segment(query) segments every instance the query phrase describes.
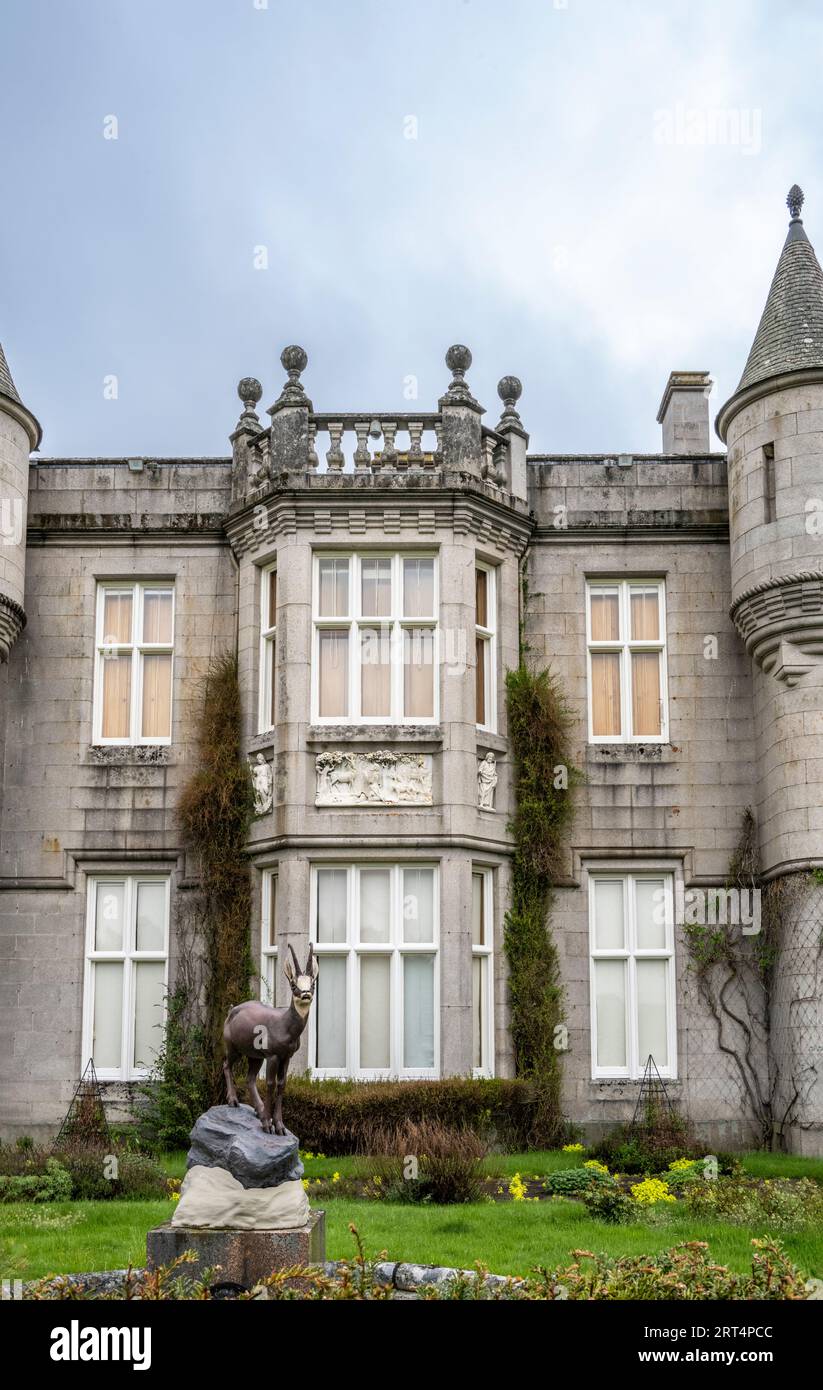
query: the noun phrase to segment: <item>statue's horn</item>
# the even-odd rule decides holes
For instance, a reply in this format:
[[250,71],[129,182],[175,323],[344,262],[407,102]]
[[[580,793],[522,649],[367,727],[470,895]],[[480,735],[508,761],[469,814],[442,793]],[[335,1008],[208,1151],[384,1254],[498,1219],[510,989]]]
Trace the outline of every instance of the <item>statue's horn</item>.
[[293,961],[296,974],[299,975],[302,973],[299,962],[291,943],[289,943],[288,948],[291,954]]

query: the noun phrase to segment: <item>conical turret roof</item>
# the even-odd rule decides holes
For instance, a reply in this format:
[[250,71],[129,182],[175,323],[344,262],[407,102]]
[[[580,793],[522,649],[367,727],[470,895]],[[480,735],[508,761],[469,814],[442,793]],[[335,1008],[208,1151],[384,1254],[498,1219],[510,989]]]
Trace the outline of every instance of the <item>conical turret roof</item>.
[[795,184],[786,199],[792,215],[788,233],[771,285],[764,310],[736,394],[776,375],[809,368],[823,368],[823,272],[804,229],[800,213],[805,198],[801,189]]
[[4,395],[17,403],[23,405],[13,381],[3,349],[1,342],[0,345],[0,395]]

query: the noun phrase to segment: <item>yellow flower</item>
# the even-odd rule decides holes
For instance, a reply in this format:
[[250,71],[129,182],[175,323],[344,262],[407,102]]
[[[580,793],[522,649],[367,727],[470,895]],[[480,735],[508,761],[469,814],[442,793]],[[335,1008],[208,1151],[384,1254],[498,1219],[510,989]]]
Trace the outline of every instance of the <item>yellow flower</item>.
[[606,1175],[609,1174],[608,1166],[597,1160],[588,1160],[582,1166],[588,1169],[598,1171]]
[[580,1143],[572,1143],[563,1146],[562,1152],[569,1153],[580,1153],[584,1151],[584,1145]]
[[514,1201],[524,1201],[526,1198],[527,1188],[519,1173],[515,1173],[508,1186],[508,1190]]
[[634,1200],[640,1205],[652,1205],[658,1202],[676,1202],[675,1196],[669,1192],[668,1184],[660,1179],[656,1178],[647,1178],[631,1187],[631,1193]]
[[337,1183],[340,1179],[340,1172],[334,1172],[332,1176],[332,1182]]
[[301,1181],[304,1190],[308,1190],[310,1183],[310,1179],[303,1177]]
[[684,1157],[673,1161],[669,1164],[669,1170],[673,1172],[684,1172],[696,1167],[699,1160],[693,1160]]
[[179,1191],[175,1191],[170,1194],[172,1201],[177,1202],[180,1200],[180,1195],[181,1195]]

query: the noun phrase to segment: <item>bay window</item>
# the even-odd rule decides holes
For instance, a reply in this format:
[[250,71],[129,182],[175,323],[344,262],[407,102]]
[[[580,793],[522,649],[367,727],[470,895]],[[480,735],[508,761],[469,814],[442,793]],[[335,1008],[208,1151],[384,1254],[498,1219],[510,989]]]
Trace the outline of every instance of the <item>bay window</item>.
[[371,554],[327,555],[315,555],[314,597],[313,718],[316,722],[383,723],[433,723],[437,717],[437,583],[436,560],[432,554]]
[[437,869],[429,864],[365,864],[316,866],[312,872],[312,939],[319,964],[316,1002],[312,1020],[311,1052],[315,1074],[353,1077],[436,1076],[438,1064],[438,984],[437,979],[438,911]]
[[100,1079],[132,1080],[148,1075],[162,1046],[166,1001],[169,910],[169,878],[145,875],[124,875],[90,878],[88,887],[83,1034],[83,1057],[92,1057]]
[[591,741],[608,742],[666,741],[667,735],[665,594],[663,580],[591,580],[587,586],[588,685],[589,693],[589,736]]
[[602,874],[589,876],[592,1076],[640,1078],[651,1054],[662,1077],[676,1077],[676,1052],[673,899],[672,875],[657,873]]
[[94,709],[94,741],[105,744],[169,744],[171,737],[173,657],[174,645],[174,589],[169,584],[105,582],[97,585],[96,648],[97,652]]

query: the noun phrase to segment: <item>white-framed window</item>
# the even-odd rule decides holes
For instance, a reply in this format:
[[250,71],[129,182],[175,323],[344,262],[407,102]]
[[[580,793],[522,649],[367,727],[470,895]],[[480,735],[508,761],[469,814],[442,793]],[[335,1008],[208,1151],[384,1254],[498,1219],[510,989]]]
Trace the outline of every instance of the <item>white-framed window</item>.
[[476,652],[476,723],[478,727],[492,731],[496,729],[497,721],[496,696],[496,570],[492,567],[478,561],[475,571],[475,630]]
[[277,945],[277,908],[278,874],[269,870],[263,872],[262,881],[261,947],[261,965],[260,972],[262,988],[261,999],[273,1006],[276,1004],[276,990],[278,954]]
[[415,863],[387,864],[376,863],[314,865],[311,892],[311,934],[319,964],[316,1005],[312,1012],[310,1051],[315,1075],[368,1078],[437,1076],[439,1067],[438,872],[436,865]]
[[668,738],[665,589],[664,580],[631,579],[623,580],[594,580],[587,582],[587,616],[589,739],[594,742],[664,742]]
[[473,866],[472,873],[472,1067],[474,1076],[494,1076],[493,953],[493,873],[491,869]]
[[435,723],[438,717],[438,592],[437,559],[433,553],[380,553],[336,554],[317,552],[314,557],[313,608],[312,717],[315,723]]
[[260,607],[261,625],[259,660],[260,679],[258,731],[262,733],[274,728],[276,721],[276,621],[277,599],[277,567],[267,567],[261,571]]
[[83,1032],[83,1058],[93,1057],[98,1077],[108,1080],[130,1080],[148,1076],[162,1045],[166,1008],[170,881],[168,877],[138,874],[92,877],[88,881]]
[[174,634],[174,587],[169,582],[105,582],[97,584],[95,697],[94,702],[94,742],[102,744],[167,744],[171,743]]
[[604,873],[589,874],[591,1040],[593,1077],[641,1077],[651,1054],[662,1077],[677,1076],[673,880],[671,873]]

